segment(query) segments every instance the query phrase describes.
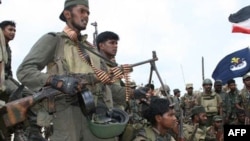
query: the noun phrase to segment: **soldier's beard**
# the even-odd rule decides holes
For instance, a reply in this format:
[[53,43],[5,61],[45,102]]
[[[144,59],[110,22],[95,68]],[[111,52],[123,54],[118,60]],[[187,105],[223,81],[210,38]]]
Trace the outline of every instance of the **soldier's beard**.
[[199,125],[204,126],[202,125],[206,125],[206,122],[202,120],[199,118]]

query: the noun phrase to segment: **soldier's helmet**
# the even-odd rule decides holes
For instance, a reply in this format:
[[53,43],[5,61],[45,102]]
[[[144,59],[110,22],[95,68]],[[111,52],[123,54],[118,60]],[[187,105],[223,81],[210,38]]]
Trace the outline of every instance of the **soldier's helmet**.
[[208,79],[204,79],[202,85],[207,85],[208,84],[212,85],[212,80],[207,78]]
[[164,87],[163,89],[162,85],[159,90],[161,91],[165,91],[164,90],[165,87],[165,89],[168,93],[170,91],[170,87],[166,84],[164,84]]
[[120,135],[124,130],[126,126],[129,119],[129,118],[128,114],[124,111],[120,109],[116,108],[112,108],[114,109],[104,111],[99,114],[96,114],[94,119],[88,121],[90,130],[96,137],[104,139],[107,138],[111,138]]
[[132,88],[136,88],[137,87],[135,81],[133,79],[130,83],[130,87]]

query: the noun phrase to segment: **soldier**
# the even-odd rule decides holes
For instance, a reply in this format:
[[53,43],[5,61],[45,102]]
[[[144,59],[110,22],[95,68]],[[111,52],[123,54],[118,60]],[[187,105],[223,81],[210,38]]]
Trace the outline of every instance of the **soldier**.
[[245,110],[247,118],[248,117],[250,117],[250,112],[249,114],[250,108],[250,72],[249,72],[243,76],[242,79],[244,86],[240,91],[239,95],[240,96],[236,97],[236,104],[237,104],[236,106],[240,109],[241,109]]
[[148,94],[152,95],[150,96],[155,96],[154,89],[155,91],[155,87],[154,84],[149,83],[144,86],[149,88],[149,90]]
[[[1,56],[0,69],[1,74],[0,75],[1,82],[0,85],[0,101],[2,101],[2,104],[21,98],[26,95],[31,95],[32,92],[29,91],[16,81],[13,77],[12,69],[11,65],[12,57],[11,49],[9,45],[9,42],[13,40],[15,36],[16,30],[16,23],[13,21],[2,21],[0,24],[0,47],[1,51],[0,56]],[[1,131],[1,129],[6,127],[0,127],[0,138],[1,140],[1,136],[4,136],[5,140],[11,140],[11,133],[14,132],[14,140],[17,141],[24,140],[28,140],[26,136],[24,135],[23,128],[25,128],[23,123],[20,123],[14,127],[10,129],[11,128],[6,129],[9,131]],[[4,126],[2,123],[0,126]]]
[[222,81],[220,80],[216,80],[214,83],[214,91],[218,94],[219,94],[222,100],[222,110],[223,124],[225,123],[226,125],[228,122],[229,114],[231,110],[230,107],[229,97],[228,97],[227,93],[222,90]]
[[227,92],[229,99],[230,105],[229,103],[230,108],[229,119],[228,118],[229,122],[228,120],[229,123],[235,120],[236,118],[236,112],[239,107],[240,109],[240,106],[238,104],[237,99],[241,99],[239,97],[239,92],[236,86],[236,83],[234,79],[231,79],[227,81],[227,83],[229,91]]
[[246,116],[246,112],[242,109],[237,109],[236,114],[236,118],[229,124],[234,125],[250,125],[250,122],[249,117]]
[[175,139],[168,133],[169,129],[173,129],[176,125],[177,124],[177,120],[175,116],[175,113],[173,107],[167,99],[159,98],[155,98],[157,99],[152,100],[149,106],[149,107],[145,113],[144,116],[150,123],[150,125],[149,127],[145,127],[138,131],[133,141],[151,140],[152,141],[175,141]]
[[191,83],[187,83],[186,85],[186,89],[187,93],[184,94],[181,98],[181,100],[180,105],[184,112],[183,113],[185,119],[184,122],[186,123],[190,121],[191,109],[194,107],[196,98],[198,97],[196,96],[198,95],[194,94],[193,89],[193,84]]
[[207,126],[210,126],[212,123],[213,116],[218,115],[222,115],[222,109],[221,111],[222,105],[222,101],[220,96],[216,93],[212,91],[212,87],[213,83],[212,83],[211,79],[204,79],[202,84],[203,88],[203,92],[197,98],[195,102],[196,105],[201,105],[205,108],[207,115],[208,120],[207,122]]
[[174,109],[176,114],[177,119],[179,120],[180,116],[180,97],[179,99],[181,91],[178,89],[174,89],[173,91],[174,95],[173,99],[173,103],[175,103]]
[[[113,102],[111,90],[107,85],[112,83],[121,75],[110,75],[107,71],[107,66],[103,59],[100,58],[98,50],[87,41],[87,35],[81,35],[81,31],[85,30],[89,19],[89,4],[88,0],[66,0],[64,4],[64,8],[59,17],[66,24],[62,32],[57,33],[51,32],[44,35],[36,42],[18,68],[17,73],[18,80],[34,91],[39,91],[44,87],[50,87],[61,92],[60,96],[54,98],[54,104],[56,107],[56,111],[50,112],[47,99],[45,99],[38,103],[43,107],[38,110],[38,125],[49,126],[51,122],[53,125],[53,132],[49,139],[56,141],[114,141],[121,133],[124,129],[128,120],[124,116],[125,112],[121,110],[113,110]],[[96,108],[94,115],[85,115],[89,113],[83,114],[81,108],[83,103],[78,102],[82,98],[80,94],[89,94],[84,99],[91,103],[94,107],[87,105],[84,110],[101,107],[99,111]],[[98,119],[98,114],[109,115],[114,115],[117,111],[122,114],[121,122],[114,121],[109,117],[104,117],[106,122]],[[83,86],[82,80],[87,81]],[[46,72],[41,71],[45,68],[47,68]],[[119,69],[117,66],[113,69]],[[109,128],[113,130],[105,130]],[[117,131],[113,129],[117,127]]]
[[207,115],[204,107],[202,106],[194,106],[191,110],[191,123],[189,124],[184,124],[183,129],[184,133],[184,137],[186,141],[196,141],[205,140],[206,138],[206,131]]
[[[117,53],[119,37],[118,34],[115,33],[110,31],[106,31],[101,33],[96,37],[96,42],[97,48],[101,55],[106,58],[112,62],[116,63],[115,57]],[[121,87],[124,86],[123,82],[121,79],[117,79],[115,82],[108,86],[111,88],[112,96],[114,103],[114,107],[116,107],[124,110],[126,105],[125,96],[125,87]],[[114,67],[112,63],[111,65],[110,62],[106,62],[108,69]],[[117,94],[120,93],[120,95]]]
[[211,126],[207,128],[206,136],[208,140],[213,141],[211,140],[218,141],[223,141],[224,136],[223,133],[223,120],[222,116],[215,115],[213,118],[213,122]]
[[[133,80],[130,84],[130,86],[133,90],[133,95],[129,101],[128,107],[126,111],[129,113],[129,117],[130,117],[128,125],[126,127],[124,132],[121,137],[121,141],[131,141],[135,135],[136,132],[140,129],[148,124],[146,120],[142,116],[142,109],[141,109],[143,104],[146,104],[142,102],[141,101],[142,98],[146,98],[146,94],[148,89],[140,88],[136,89],[136,84]],[[148,107],[148,104],[145,105]]]
[[[160,93],[160,97],[166,97],[169,93],[170,95],[170,87],[166,84],[164,84],[162,88],[162,85],[159,89]],[[166,93],[167,91],[167,95]]]

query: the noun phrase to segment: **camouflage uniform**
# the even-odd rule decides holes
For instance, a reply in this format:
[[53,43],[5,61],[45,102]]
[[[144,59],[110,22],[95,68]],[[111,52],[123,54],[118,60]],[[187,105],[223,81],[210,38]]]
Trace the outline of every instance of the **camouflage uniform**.
[[235,102],[236,100],[236,103],[240,104],[245,109],[247,116],[250,116],[249,112],[250,110],[250,93],[248,89],[247,90],[245,86],[240,92],[238,97],[237,95]]
[[236,106],[236,102],[237,104],[240,98],[239,97],[239,91],[235,90],[237,91],[230,91],[226,94],[228,94],[229,102],[231,104],[229,104],[231,111],[230,109],[229,118],[229,122],[231,122],[235,120],[236,118],[236,113],[237,109]]
[[249,83],[250,79],[249,81],[250,77],[250,72],[249,72],[242,77],[244,85],[244,88],[240,91],[239,95],[241,96],[237,97],[236,98],[236,103],[238,103],[246,112],[246,114],[249,118],[250,116],[250,95],[249,86],[250,88],[249,84],[250,85]]
[[217,87],[221,87],[221,88],[220,90],[216,90],[216,87],[214,91],[215,92],[221,97],[222,101],[222,111],[223,121],[224,121],[228,118],[231,111],[231,108],[228,94],[224,91],[222,89],[222,81],[220,80],[216,80],[214,83],[214,87],[219,86]]
[[[221,128],[218,129],[213,126],[214,125],[207,127],[206,135],[206,139],[210,141],[217,141],[217,137],[219,138],[223,138],[223,128],[221,123]],[[217,115],[213,117],[213,122],[222,122],[222,117]]]
[[192,91],[191,93],[185,93],[181,98],[180,105],[184,112],[183,113],[184,117],[184,121],[185,123],[190,122],[191,109],[195,106],[195,101],[197,97],[197,95],[193,93],[193,88],[193,84],[192,83],[188,83],[187,85],[186,83],[186,89],[188,92],[188,89],[192,89],[192,90],[189,91]]
[[222,112],[224,121],[226,117],[229,117],[229,114],[231,110],[229,104],[230,106],[229,102],[229,98],[227,94],[228,93],[226,93],[222,91],[223,92],[221,92],[217,94],[221,97],[222,101],[222,110],[223,108]]
[[178,96],[175,94],[180,93],[180,90],[179,89],[175,89],[173,90],[174,94],[173,99],[173,103],[175,103],[174,107],[174,111],[175,109],[177,119],[181,118],[180,117],[181,112],[180,105],[180,100]]
[[[142,104],[140,103],[140,99],[141,97],[136,96],[133,94],[130,95],[134,95],[129,99],[128,104],[126,110],[129,114],[130,115],[130,119],[128,124],[122,136],[121,137],[121,141],[125,141],[132,140],[135,135],[136,131],[137,133],[139,129],[140,129],[146,125],[147,125],[147,120],[142,117],[141,108],[142,108]],[[131,82],[130,86],[134,91],[136,87],[136,86],[135,82]]]
[[191,113],[191,109],[193,108],[195,104],[195,100],[197,97],[198,96],[193,94],[191,95],[190,95],[186,93],[185,92],[184,96],[181,97],[181,104],[180,104],[183,109],[184,109],[184,116],[186,117],[190,117]]
[[135,139],[132,140],[135,141],[143,141],[141,140],[146,141],[175,141],[175,140],[171,135],[167,133],[166,135],[162,136],[158,130],[152,127],[148,127],[146,128],[142,128],[138,133]]
[[[197,124],[199,123],[195,123],[191,122],[193,123],[185,124],[183,126],[183,131],[185,132],[183,132],[185,140],[200,141],[205,141],[206,135],[206,126],[201,126]],[[204,113],[206,112],[203,106],[194,106],[191,110],[191,115],[196,115],[200,113]]]

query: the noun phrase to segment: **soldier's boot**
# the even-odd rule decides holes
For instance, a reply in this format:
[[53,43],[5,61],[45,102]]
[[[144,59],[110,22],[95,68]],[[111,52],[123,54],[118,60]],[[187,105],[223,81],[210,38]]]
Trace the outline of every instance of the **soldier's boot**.
[[24,132],[24,127],[22,123],[17,125],[16,124],[14,131],[14,141],[28,141],[28,139]]

